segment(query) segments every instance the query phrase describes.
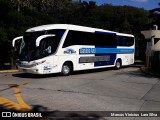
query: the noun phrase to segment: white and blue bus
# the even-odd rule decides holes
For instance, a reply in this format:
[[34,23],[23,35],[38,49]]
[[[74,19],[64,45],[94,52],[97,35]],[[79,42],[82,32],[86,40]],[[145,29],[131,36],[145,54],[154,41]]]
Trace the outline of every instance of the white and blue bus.
[[17,65],[19,69],[23,71],[28,73],[39,74],[62,73],[64,75],[69,75],[73,71],[102,68],[111,67],[115,67],[118,69],[123,66],[133,64],[134,62],[135,40],[133,35],[120,33],[101,29],[87,27],[74,25],[64,24],[54,24],[50,25],[45,25],[32,28],[27,30],[24,35],[16,38],[11,42],[14,48],[18,41],[21,43],[19,49],[19,56],[17,60]]

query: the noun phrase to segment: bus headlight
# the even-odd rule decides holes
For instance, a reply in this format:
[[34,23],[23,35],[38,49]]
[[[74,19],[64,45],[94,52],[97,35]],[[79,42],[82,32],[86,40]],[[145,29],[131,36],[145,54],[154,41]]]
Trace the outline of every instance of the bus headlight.
[[34,67],[40,64],[42,64],[47,60],[43,60],[43,61],[32,64],[30,67]]

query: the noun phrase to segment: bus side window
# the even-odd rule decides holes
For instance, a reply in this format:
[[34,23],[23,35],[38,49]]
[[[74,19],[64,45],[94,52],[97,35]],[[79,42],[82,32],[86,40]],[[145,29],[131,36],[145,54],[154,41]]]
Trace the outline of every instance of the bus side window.
[[117,45],[116,36],[116,35],[108,33],[95,33],[95,45],[98,46],[103,46],[101,47],[110,46],[116,46]]
[[134,38],[133,37],[119,36],[117,37],[118,45],[119,46],[132,46],[134,43]]
[[126,46],[132,46],[134,43],[134,38],[132,37],[126,37]]
[[118,36],[118,46],[126,46],[126,37],[124,36]]
[[73,45],[93,45],[94,43],[93,39],[91,38],[93,38],[92,35],[94,33],[84,32],[78,31],[74,31],[70,30],[68,33],[68,34],[64,43],[63,48]]
[[81,35],[79,36],[82,36],[80,40],[81,41],[81,45],[95,45],[93,37],[93,33],[85,32],[81,32]]
[[78,43],[78,37],[79,37],[76,31],[71,31],[71,29],[68,33],[64,43],[63,48],[73,45],[79,44]]

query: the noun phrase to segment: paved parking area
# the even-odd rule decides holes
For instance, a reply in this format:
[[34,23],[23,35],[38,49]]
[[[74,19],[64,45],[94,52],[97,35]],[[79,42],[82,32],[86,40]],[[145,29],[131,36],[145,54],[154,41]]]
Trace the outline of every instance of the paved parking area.
[[[16,103],[17,101],[16,97],[15,92],[12,85],[17,85],[16,87],[21,91],[18,93],[23,101],[19,100],[27,104],[31,109],[35,109],[40,111],[43,109],[49,111],[110,111],[160,111],[160,93],[159,95],[160,87],[160,83],[159,79],[142,73],[139,68],[131,67],[123,68],[119,70],[115,70],[110,68],[96,71],[77,72],[72,75],[68,76],[60,76],[59,74],[45,75],[41,76],[37,75],[33,75],[21,73],[0,73],[0,99],[5,98],[12,101]],[[107,118],[107,120],[117,119],[118,120],[124,119],[128,120],[142,120],[140,119],[149,120],[159,120],[160,118],[154,118],[150,117],[148,118]],[[0,105],[4,105],[1,103],[0,101]],[[23,107],[27,107],[24,105],[23,103]],[[20,85],[21,87],[17,86]]]

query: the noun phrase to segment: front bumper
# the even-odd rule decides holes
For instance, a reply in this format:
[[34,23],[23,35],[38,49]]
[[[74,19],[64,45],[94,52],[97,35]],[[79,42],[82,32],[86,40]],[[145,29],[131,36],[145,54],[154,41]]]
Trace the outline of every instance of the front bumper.
[[18,67],[19,71],[27,73],[36,74],[43,74],[39,69],[33,68],[26,68]]

